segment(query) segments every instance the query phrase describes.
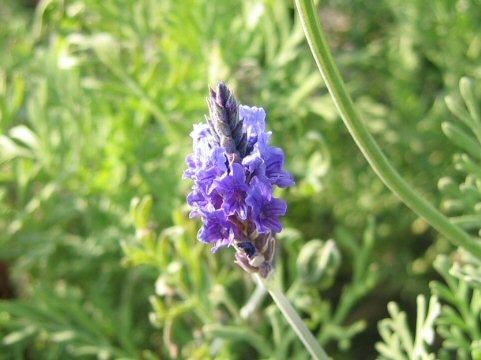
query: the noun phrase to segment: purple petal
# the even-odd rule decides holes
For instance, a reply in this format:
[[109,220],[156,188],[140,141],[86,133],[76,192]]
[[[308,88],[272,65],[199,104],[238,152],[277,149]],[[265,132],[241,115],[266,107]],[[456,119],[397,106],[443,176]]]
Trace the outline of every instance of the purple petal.
[[234,234],[231,228],[231,224],[228,220],[223,210],[216,210],[205,214],[205,223],[199,232],[198,236],[201,241],[205,243],[217,243],[221,244],[233,242],[234,238]]
[[256,107],[251,107],[244,105],[240,105],[239,110],[240,115],[243,119],[244,129],[247,134],[247,137],[250,138],[251,136],[260,134],[264,132],[266,127],[265,122],[266,114],[264,109]]
[[213,185],[222,197],[223,201],[222,206],[227,215],[231,215],[238,214],[244,221],[247,217],[247,205],[245,204],[246,192],[249,186],[245,183],[246,179],[244,167],[240,164],[234,163],[231,168],[231,173],[227,175],[222,176],[221,179],[215,181]]

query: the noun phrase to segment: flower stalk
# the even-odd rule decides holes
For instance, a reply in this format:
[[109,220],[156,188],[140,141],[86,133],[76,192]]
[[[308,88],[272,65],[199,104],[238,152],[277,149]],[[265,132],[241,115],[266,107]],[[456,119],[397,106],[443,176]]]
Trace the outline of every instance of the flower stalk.
[[454,224],[445,216],[408,185],[390,163],[359,117],[352,100],[346,89],[329,47],[312,0],[296,0],[295,2],[308,43],[319,70],[344,123],[355,142],[374,171],[390,190],[400,198],[404,203],[456,246],[461,246],[481,260],[481,244],[475,241],[464,231]]
[[317,340],[310,331],[290,302],[275,280],[274,276],[268,279],[256,276],[258,281],[266,288],[283,315],[302,342],[313,358],[317,360],[328,360],[329,358]]
[[[216,90],[211,89],[208,101],[210,113],[206,119],[206,123],[195,125],[191,135],[194,141],[192,154],[187,157],[188,168],[183,176],[194,181],[192,190],[187,199],[192,208],[191,217],[200,217],[204,223],[198,234],[199,241],[214,245],[213,252],[225,247],[235,248],[235,262],[247,272],[253,274],[268,291],[289,323],[311,354],[317,360],[325,360],[327,356],[274,280],[274,265],[277,242],[275,234],[281,232],[283,227],[279,217],[285,215],[288,206],[284,201],[273,196],[274,185],[283,188],[294,185],[294,180],[291,174],[283,169],[285,159],[282,149],[270,145],[271,132],[266,131],[265,112],[262,108],[250,107],[239,104],[228,87],[222,82],[217,85]],[[263,298],[264,292],[259,288],[243,310],[243,316],[247,317]]]

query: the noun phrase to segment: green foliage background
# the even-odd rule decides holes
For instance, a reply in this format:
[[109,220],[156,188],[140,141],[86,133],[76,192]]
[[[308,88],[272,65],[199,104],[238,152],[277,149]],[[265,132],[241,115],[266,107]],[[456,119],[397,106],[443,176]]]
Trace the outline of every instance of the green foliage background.
[[[437,254],[449,254],[452,249],[392,195],[374,175],[342,125],[308,50],[294,7],[289,1],[123,0],[41,0],[37,5],[12,0],[0,3],[0,261],[7,266],[15,297],[0,301],[0,358],[11,359],[170,359],[306,359],[307,353],[268,298],[247,320],[239,312],[256,288],[251,278],[233,264],[233,252],[225,249],[215,256],[195,239],[199,223],[189,219],[185,200],[190,184],[182,179],[185,157],[191,150],[190,129],[206,114],[207,87],[224,78],[242,103],[266,107],[274,143],[285,148],[288,169],[295,174],[297,187],[282,192],[290,207],[280,239],[279,271],[289,296],[331,356],[336,359],[375,358],[374,344],[381,339],[375,324],[388,315],[387,303],[395,299],[412,315],[416,310],[416,294],[430,294],[429,281],[437,278],[432,265]],[[444,209],[455,215],[478,211],[479,184],[473,180],[473,193],[452,199],[465,175],[451,164],[458,143],[447,141],[440,124],[453,119],[443,100],[448,94],[459,100],[458,80],[463,76],[481,77],[481,3],[477,0],[439,0],[434,2],[387,0],[350,1],[330,0],[319,2],[320,13],[342,72],[367,125],[401,173],[435,205],[444,201]],[[437,192],[438,180],[450,176],[453,192]],[[454,290],[459,284],[445,271],[439,271]],[[449,334],[449,317],[441,324],[440,335]],[[479,324],[471,326],[470,339],[479,337]],[[443,299],[443,285],[437,284],[432,291]],[[327,266],[319,270],[321,256],[328,257]],[[336,239],[334,248],[324,240]]]

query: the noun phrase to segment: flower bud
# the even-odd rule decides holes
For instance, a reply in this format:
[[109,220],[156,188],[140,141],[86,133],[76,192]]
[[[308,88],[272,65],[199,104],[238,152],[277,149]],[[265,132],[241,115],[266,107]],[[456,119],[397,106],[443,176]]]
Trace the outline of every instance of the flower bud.
[[322,288],[327,288],[331,286],[339,268],[341,261],[340,253],[333,239],[331,239],[325,242],[316,239],[310,241],[303,246],[297,258],[297,267],[300,280],[304,283],[310,285],[316,284]]

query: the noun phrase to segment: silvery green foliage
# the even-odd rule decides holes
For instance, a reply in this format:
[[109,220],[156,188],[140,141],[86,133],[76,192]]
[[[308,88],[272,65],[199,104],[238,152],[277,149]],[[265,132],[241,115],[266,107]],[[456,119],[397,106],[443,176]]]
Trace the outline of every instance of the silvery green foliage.
[[444,122],[442,126],[444,132],[451,141],[458,146],[461,152],[454,157],[454,168],[466,179],[459,184],[455,179],[447,177],[443,178],[439,181],[438,186],[444,196],[443,206],[454,222],[468,231],[477,232],[479,237],[481,219],[480,211],[481,207],[481,113],[475,91],[475,83],[467,78],[462,78],[460,82],[460,89],[465,105],[451,96],[446,98],[446,104],[459,122],[449,121]]
[[[464,177],[464,181],[459,184],[455,179],[446,177],[440,180],[438,185],[444,196],[443,208],[451,215],[451,220],[468,231],[473,235],[473,241],[479,241],[481,233],[481,112],[475,82],[471,79],[462,78],[459,84],[464,105],[453,97],[446,97],[446,103],[449,109],[460,122],[444,122],[443,130],[450,140],[460,147],[461,153],[455,155],[454,162],[455,169]],[[471,288],[479,288],[481,284],[480,262],[468,253],[459,251],[450,271],[450,274],[466,282]]]
[[[461,152],[454,157],[454,167],[464,177],[464,181],[460,183],[452,178],[444,178],[440,180],[438,185],[444,196],[443,207],[451,216],[451,220],[468,231],[473,235],[473,241],[478,241],[481,233],[481,215],[481,115],[475,80],[467,78],[461,78],[459,85],[462,101],[450,96],[446,98],[447,107],[459,122],[450,121],[443,123],[443,131],[450,140],[460,148]],[[470,254],[462,249],[458,249],[452,258],[440,255],[436,260],[435,267],[445,280],[446,284],[435,282],[431,284],[432,292],[447,304],[442,307],[442,312],[437,323],[437,331],[443,339],[442,349],[439,355],[447,358],[454,355],[459,359],[478,359],[481,355],[481,323],[480,319],[481,311],[481,280],[480,261]]]
[[399,360],[403,359],[410,360],[424,360],[435,359],[434,354],[430,352],[430,346],[433,343],[435,334],[435,322],[441,311],[441,306],[436,296],[430,298],[428,306],[426,308],[426,298],[420,294],[417,298],[417,315],[415,333],[412,334],[408,324],[406,313],[400,310],[397,304],[393,302],[388,304],[388,308],[391,318],[380,321],[378,325],[380,334],[383,341],[376,344],[376,348],[380,354],[380,359],[394,359]]
[[[443,340],[439,357],[449,359],[454,357],[457,359],[479,359],[481,356],[481,345],[480,341],[481,335],[481,289],[473,282],[460,279],[458,271],[459,268],[458,259],[454,261],[445,256],[439,255],[434,264],[435,268],[443,277],[446,283],[434,282],[431,285],[432,292],[444,303],[441,313],[436,323],[436,328],[437,332]],[[456,258],[462,258],[463,254],[457,254]]]
[[[312,61],[290,1],[137,1],[126,7],[123,1],[78,0],[74,2],[42,1],[32,25],[30,16],[17,25],[8,12],[0,32],[0,44],[13,44],[0,53],[1,170],[0,217],[2,256],[21,256],[13,272],[45,286],[39,289],[29,286],[30,299],[8,305],[8,313],[0,311],[0,339],[9,345],[0,344],[0,357],[19,353],[27,347],[46,358],[93,357],[149,358],[146,347],[168,358],[176,352],[194,358],[224,358],[253,354],[279,359],[305,358],[304,352],[274,306],[254,312],[247,323],[234,315],[255,289],[236,271],[223,267],[195,242],[196,228],[175,210],[181,190],[177,183],[186,142],[180,139],[203,112],[206,70],[211,81],[234,75],[241,97],[270,108],[278,142],[297,157],[292,169],[299,179],[294,200],[303,204],[293,211],[289,223],[316,237],[325,235],[309,227],[311,222],[334,209],[335,224],[346,218],[360,230],[366,216],[394,208],[393,201],[344,141],[336,141],[339,131],[336,112]],[[411,2],[369,0],[355,7],[344,0],[344,7],[356,12],[347,24],[353,33],[341,29],[337,36],[347,38],[355,34],[357,41],[337,39],[342,64],[351,71],[351,89],[369,83],[368,93],[362,93],[371,122],[390,145],[410,164],[402,169],[428,179],[437,179],[436,168],[419,155],[445,141],[441,133],[432,131],[440,109],[431,109],[431,90],[450,92],[459,75],[479,67],[478,1]],[[315,289],[302,284],[290,286],[291,299],[310,316],[312,328],[319,328],[322,343],[346,349],[354,335],[366,329],[366,321],[349,322],[355,305],[373,290],[379,273],[386,274],[382,261],[377,272],[372,259],[373,242],[362,242],[337,228],[335,238],[344,258],[338,278],[326,271]],[[131,197],[167,189],[157,200],[151,215],[165,231],[158,231],[142,216],[137,219],[138,238],[132,245],[126,211]],[[460,253],[448,272],[475,288],[479,279],[479,263]],[[296,255],[308,239],[300,237],[284,242],[282,266],[288,284],[297,276]],[[145,264],[163,269],[155,288],[151,321],[158,329],[148,326],[144,312],[146,293],[153,293],[152,269]],[[470,208],[453,214],[453,222],[476,229],[478,223],[474,201]],[[117,269],[119,237],[125,240],[126,263],[143,264],[139,267]],[[469,195],[459,203],[457,179],[452,180],[455,195],[445,194],[453,210],[468,203]],[[339,302],[319,294],[329,292],[332,281],[344,284]],[[391,232],[402,230],[406,215],[392,222]],[[353,280],[347,284],[343,282],[353,254]],[[375,65],[378,76],[353,66],[362,59],[361,69]],[[253,327],[270,339],[249,336]],[[163,134],[166,129],[172,138],[145,134]],[[328,120],[315,122],[314,114]],[[356,177],[362,186],[351,186]],[[15,37],[5,36],[8,28]],[[331,263],[336,271],[338,258]],[[411,144],[418,145],[411,155]],[[458,105],[470,117],[469,111]]]
[[[370,221],[360,240],[344,228],[339,227],[336,233],[336,242],[329,240],[325,242],[316,239],[308,242],[299,250],[296,265],[297,270],[295,283],[288,289],[288,294],[297,308],[311,315],[308,324],[311,328],[320,328],[319,341],[324,345],[335,341],[340,349],[345,350],[349,348],[354,337],[364,331],[368,325],[364,319],[351,322],[348,319],[352,311],[375,287],[379,281],[380,275],[376,264],[373,260],[373,250],[376,244],[375,239],[375,226],[374,221]],[[345,249],[352,258],[352,277],[350,281],[343,289],[339,299],[334,302],[324,296],[326,291],[332,286],[341,264],[341,259],[338,247]],[[292,236],[288,231],[283,236]]]
[[331,287],[341,263],[341,256],[334,240],[331,239],[325,242],[316,239],[308,242],[303,246],[297,258],[297,266],[301,281],[308,285],[314,285],[318,284],[321,287]]
[[[400,311],[394,302],[387,306],[392,318],[380,321],[379,330],[384,341],[375,345],[382,359],[452,359],[477,359],[481,357],[481,261],[459,247],[452,256],[438,255],[434,263],[435,268],[442,276],[446,283],[435,281],[430,284],[432,295],[426,316],[425,311],[425,298],[419,295],[417,306],[418,313],[415,336],[410,331],[405,313]],[[481,220],[481,114],[474,81],[463,77],[460,82],[460,92],[465,104],[450,96],[445,99],[449,109],[460,122],[445,121],[442,125],[443,132],[462,152],[454,156],[455,169],[466,178],[460,184],[454,179],[448,176],[439,180],[438,187],[444,196],[443,209],[450,215],[453,222],[473,234],[473,241],[479,241]],[[435,335],[441,340],[441,347],[436,355],[430,353],[429,347],[432,343]]]

